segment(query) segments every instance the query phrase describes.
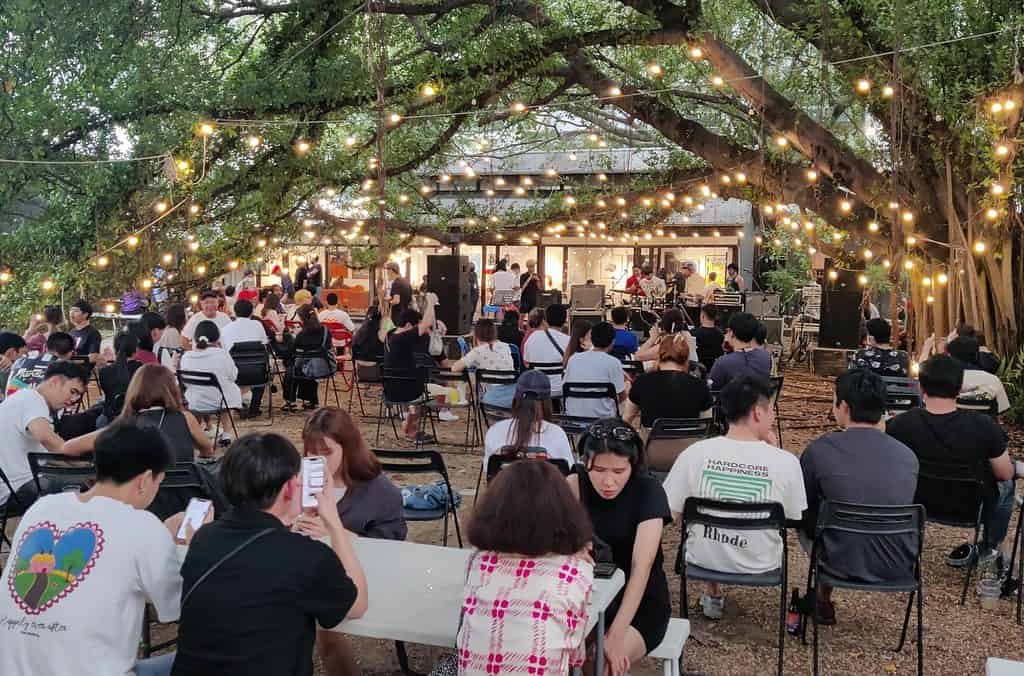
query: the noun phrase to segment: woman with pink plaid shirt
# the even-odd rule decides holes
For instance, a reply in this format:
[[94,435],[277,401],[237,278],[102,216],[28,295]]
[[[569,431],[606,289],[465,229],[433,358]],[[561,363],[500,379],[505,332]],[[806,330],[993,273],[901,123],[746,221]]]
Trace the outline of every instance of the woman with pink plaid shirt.
[[584,663],[585,654],[584,633],[587,620],[587,607],[593,581],[593,563],[586,551],[593,536],[590,521],[580,502],[573,497],[564,478],[554,466],[543,460],[525,459],[505,467],[488,487],[468,528],[468,540],[480,551],[471,559],[467,576],[462,618],[457,640],[458,674],[492,676],[499,674],[560,675]]

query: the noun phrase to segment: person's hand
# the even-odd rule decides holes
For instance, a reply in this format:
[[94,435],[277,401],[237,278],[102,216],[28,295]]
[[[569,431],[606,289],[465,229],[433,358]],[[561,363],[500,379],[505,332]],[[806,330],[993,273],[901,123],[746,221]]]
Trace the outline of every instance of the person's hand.
[[29,322],[28,329],[28,333],[33,333],[38,326],[40,325],[41,321],[41,315],[32,315]]
[[317,513],[311,511],[307,512],[303,512],[294,523],[294,527],[298,532],[314,539],[319,539],[327,537],[329,533],[324,526],[322,520]]
[[611,674],[611,676],[623,676],[629,672],[630,662],[626,647],[625,632],[620,632],[614,628],[606,634],[604,642],[604,651],[606,662],[606,674]]
[[[169,530],[176,543],[189,545],[196,531],[192,528],[191,524],[186,524],[185,529],[185,535],[184,539],[178,538],[178,532],[186,515],[183,510],[167,518],[164,523]],[[215,508],[211,505],[204,518],[203,525],[209,524],[213,521]]]
[[4,355],[0,355],[0,370],[9,370],[13,365],[11,361]]
[[325,489],[317,495],[317,514],[322,525],[325,531],[329,533],[333,533],[343,529],[337,507],[333,500],[333,491],[328,490],[326,485]]

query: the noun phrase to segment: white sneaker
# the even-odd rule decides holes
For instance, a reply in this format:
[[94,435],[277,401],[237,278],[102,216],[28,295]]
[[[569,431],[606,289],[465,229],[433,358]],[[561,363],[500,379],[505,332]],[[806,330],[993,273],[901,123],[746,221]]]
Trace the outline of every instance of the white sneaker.
[[458,421],[459,417],[448,409],[442,409],[438,414],[438,419],[442,422],[451,422]]
[[718,620],[723,617],[725,604],[724,596],[711,596],[703,593],[700,598],[700,602],[701,610],[705,618],[712,620]]

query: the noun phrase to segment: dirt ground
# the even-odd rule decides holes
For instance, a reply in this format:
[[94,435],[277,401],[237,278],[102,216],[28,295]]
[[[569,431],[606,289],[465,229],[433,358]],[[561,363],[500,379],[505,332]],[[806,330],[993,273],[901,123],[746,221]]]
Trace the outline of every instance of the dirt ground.
[[[983,674],[985,658],[993,656],[1024,661],[1024,632],[1013,620],[1013,602],[1004,599],[996,611],[981,610],[972,587],[965,606],[958,605],[963,573],[945,566],[945,554],[966,539],[966,531],[929,525],[926,532],[924,560],[924,621],[925,673],[930,674]],[[726,616],[719,622],[706,621],[697,609],[690,608],[691,634],[683,654],[683,673],[720,676],[774,673],[777,656],[778,589],[726,588]],[[821,672],[837,674],[910,674],[916,671],[916,623],[912,620],[907,644],[901,653],[894,653],[906,600],[904,595],[839,591],[835,596],[838,624],[821,629]],[[831,382],[799,371],[787,372],[781,404],[784,448],[798,455],[810,440],[834,428],[830,416]],[[470,518],[481,450],[466,451],[450,444],[463,441],[465,417],[461,421],[439,425],[440,444],[455,488],[464,496],[459,516],[463,524]],[[366,676],[400,673],[393,643],[352,637],[353,649]],[[785,672],[810,673],[811,649],[788,635],[785,644]],[[679,577],[671,570],[679,542],[679,528],[669,527],[663,540],[667,573],[674,598],[674,616],[679,616]],[[809,560],[792,535],[789,544],[789,587],[804,587]],[[283,414],[276,410],[272,429],[300,443],[300,431],[308,413]],[[413,670],[426,673],[442,651],[410,644],[408,649]],[[409,540],[441,544],[440,523],[410,523]],[[631,670],[636,676],[653,676],[661,673],[661,665],[646,659]],[[239,423],[239,432],[271,430],[265,418]],[[385,426],[379,447],[401,447]],[[372,445],[376,423],[364,418],[360,426]],[[1023,436],[1014,429],[1011,453],[1019,455]],[[376,412],[376,399],[373,393],[366,400],[367,413]],[[700,588],[694,583],[690,591],[691,604],[696,603]],[[168,627],[156,632],[158,640],[174,632]],[[341,398],[343,407],[348,407],[348,393]],[[1010,534],[1016,525],[1016,511]]]

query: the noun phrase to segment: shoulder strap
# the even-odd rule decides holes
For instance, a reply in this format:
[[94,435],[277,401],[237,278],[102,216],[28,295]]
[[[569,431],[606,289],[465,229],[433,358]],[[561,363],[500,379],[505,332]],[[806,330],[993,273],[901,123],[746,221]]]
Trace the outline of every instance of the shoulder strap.
[[199,585],[209,577],[214,571],[241,551],[255,541],[273,531],[275,528],[266,528],[253,535],[229,552],[216,562],[204,573],[198,578],[183,596],[180,606],[183,609],[188,599]]
[[563,349],[552,336],[549,329],[545,329],[544,332],[548,339],[558,352],[559,356],[564,357],[564,351]]

